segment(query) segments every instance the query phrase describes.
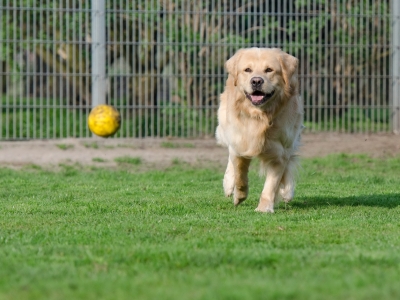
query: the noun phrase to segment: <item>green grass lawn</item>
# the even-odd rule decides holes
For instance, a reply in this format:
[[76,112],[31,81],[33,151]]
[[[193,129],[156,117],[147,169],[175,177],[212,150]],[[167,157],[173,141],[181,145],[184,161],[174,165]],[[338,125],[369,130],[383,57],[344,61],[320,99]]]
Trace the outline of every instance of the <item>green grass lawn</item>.
[[231,200],[223,196],[222,187],[223,168],[196,169],[180,164],[163,171],[157,170],[144,171],[135,163],[116,170],[98,169],[76,166],[61,166],[61,171],[51,172],[34,166],[18,171],[0,168],[0,299],[352,299],[400,299],[400,159],[375,160],[364,156],[335,155],[325,158],[303,160],[295,200],[288,205],[281,204],[274,214],[254,213],[263,182],[253,167],[250,179],[250,198],[238,208],[233,207]]

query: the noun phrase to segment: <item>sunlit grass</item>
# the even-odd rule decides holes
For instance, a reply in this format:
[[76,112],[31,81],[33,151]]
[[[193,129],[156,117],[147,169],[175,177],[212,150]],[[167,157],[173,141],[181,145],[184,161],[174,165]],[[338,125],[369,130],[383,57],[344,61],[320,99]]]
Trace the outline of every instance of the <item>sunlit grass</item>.
[[243,204],[235,209],[231,199],[223,197],[222,186],[223,169],[195,169],[183,164],[176,164],[169,169],[136,172],[134,163],[131,168],[86,170],[83,166],[60,165],[61,171],[53,172],[35,166],[18,171],[0,168],[0,299],[267,299],[398,299],[400,295],[400,234],[400,178],[398,174],[400,159],[377,160],[364,156],[335,155],[324,158],[304,160],[294,201],[287,205],[281,204],[274,214],[262,214],[254,212],[263,183],[254,167],[250,175],[250,196]]

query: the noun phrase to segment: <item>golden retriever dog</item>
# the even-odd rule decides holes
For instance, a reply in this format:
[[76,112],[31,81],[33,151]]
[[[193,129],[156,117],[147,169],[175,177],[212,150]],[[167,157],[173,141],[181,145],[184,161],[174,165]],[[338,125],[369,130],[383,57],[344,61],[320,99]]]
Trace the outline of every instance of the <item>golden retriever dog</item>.
[[241,49],[226,62],[225,66],[229,74],[224,91],[220,97],[220,104],[218,112],[218,126],[216,130],[216,136],[218,143],[227,147],[229,151],[229,159],[223,182],[224,191],[226,196],[233,196],[234,205],[238,205],[248,197],[248,172],[251,159],[255,157],[260,158],[262,171],[266,174],[266,179],[256,211],[263,212],[274,212],[274,204],[278,202],[281,196],[285,202],[289,202],[294,196],[295,181],[294,177],[298,159],[296,153],[299,147],[301,133],[303,126],[303,105],[299,95],[297,73],[298,59],[278,49],[266,48],[249,48]]

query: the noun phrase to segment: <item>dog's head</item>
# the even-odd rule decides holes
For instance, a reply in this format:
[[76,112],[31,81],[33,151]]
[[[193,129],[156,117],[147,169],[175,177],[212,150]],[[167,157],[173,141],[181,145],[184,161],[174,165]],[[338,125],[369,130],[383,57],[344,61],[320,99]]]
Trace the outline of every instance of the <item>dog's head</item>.
[[296,92],[297,86],[297,78],[296,74],[298,63],[298,59],[286,53],[279,49],[261,48],[248,48],[246,49],[241,49],[226,62],[225,66],[230,76],[232,76],[234,85],[239,89],[254,106],[262,108],[277,99],[290,98]]

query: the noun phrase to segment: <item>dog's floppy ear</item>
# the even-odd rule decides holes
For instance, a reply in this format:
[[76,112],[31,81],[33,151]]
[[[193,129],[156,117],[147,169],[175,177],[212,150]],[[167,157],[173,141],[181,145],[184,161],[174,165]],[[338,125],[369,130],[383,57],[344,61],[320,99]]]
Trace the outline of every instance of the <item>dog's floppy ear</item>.
[[299,62],[297,58],[293,56],[282,51],[280,58],[280,62],[282,67],[282,72],[283,78],[285,82],[285,91],[287,95],[292,95],[297,90],[298,82],[297,74],[298,64]]
[[237,75],[238,77],[237,63],[239,59],[242,54],[243,49],[239,49],[230,59],[226,60],[225,67],[229,74],[229,76],[232,76],[234,81],[234,84],[236,87],[237,83]]

